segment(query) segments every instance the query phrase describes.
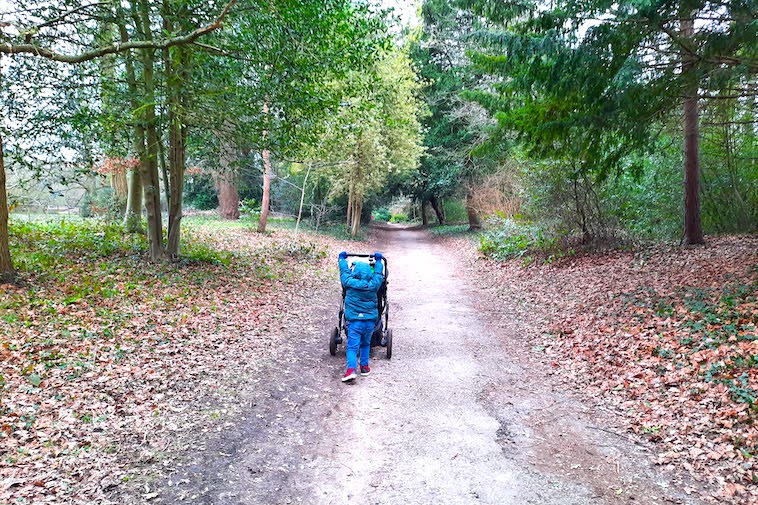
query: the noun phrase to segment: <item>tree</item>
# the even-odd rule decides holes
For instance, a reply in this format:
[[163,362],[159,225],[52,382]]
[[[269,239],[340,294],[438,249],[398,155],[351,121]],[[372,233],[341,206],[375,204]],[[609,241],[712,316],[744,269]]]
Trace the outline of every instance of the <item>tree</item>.
[[371,73],[353,72],[343,84],[352,93],[344,93],[348,96],[335,119],[324,148],[330,161],[343,162],[328,166],[332,183],[331,194],[333,198],[342,195],[347,196],[346,222],[353,236],[359,232],[365,202],[369,195],[379,191],[390,174],[409,173],[416,169],[419,157],[423,151],[421,144],[421,126],[420,121],[424,114],[424,108],[418,96],[420,87],[406,50],[398,49],[387,53],[379,60]]
[[424,95],[431,114],[425,120],[425,151],[412,191],[414,198],[433,207],[440,225],[445,222],[443,199],[454,196],[464,196],[470,229],[477,229],[482,226],[474,200],[475,192],[482,179],[489,171],[497,169],[499,162],[496,151],[483,148],[493,128],[493,121],[487,110],[463,98],[467,90],[476,90],[488,86],[487,79],[473,67],[468,54],[479,47],[470,36],[481,22],[471,11],[460,9],[453,0],[426,0],[422,5],[423,24],[421,33],[413,46],[413,57],[425,84]]
[[6,186],[6,176],[3,151],[2,146],[2,135],[0,132],[0,282],[5,283],[13,282],[15,278],[15,272],[9,248],[8,231],[8,204]]
[[[193,43],[202,36],[220,28],[223,20],[237,0],[232,0],[209,22],[182,33],[168,33],[156,38],[152,37],[149,7],[145,0],[140,0],[134,7],[134,19],[143,26],[142,37],[135,40],[113,40],[109,42],[102,39],[102,32],[95,33],[78,32],[71,38],[70,26],[88,26],[89,21],[107,19],[115,20],[122,12],[119,4],[69,2],[61,6],[18,1],[12,6],[13,18],[0,27],[0,54],[19,55],[47,59],[63,63],[78,64],[113,54],[134,50],[141,51],[149,93],[152,51]],[[154,149],[157,139],[151,129],[151,113],[149,105],[144,115],[148,126],[147,151],[143,151],[142,165],[143,181],[155,181],[152,177],[155,166]],[[159,259],[163,256],[162,242],[156,243],[160,234],[159,205],[156,219],[149,220],[151,244],[150,259]],[[0,212],[0,258],[10,258],[7,227],[8,209],[4,204]],[[0,264],[0,277],[7,279],[15,276],[12,265]],[[145,186],[146,196],[156,191],[157,186]],[[7,202],[7,195],[2,184],[0,202]],[[3,172],[0,180],[5,180],[4,165],[0,165]],[[102,26],[95,22],[90,24]]]
[[[214,146],[237,145],[238,152],[251,151],[275,166],[278,161],[301,159],[305,146],[317,142],[324,119],[337,110],[341,97],[341,90],[331,84],[351,69],[360,69],[371,65],[379,48],[387,43],[386,26],[380,14],[374,14],[367,3],[346,0],[266,1],[250,1],[255,8],[241,9],[230,17],[229,22],[235,29],[218,33],[204,40],[197,67],[204,72],[195,79],[197,91],[193,127],[197,131],[213,131],[217,136]],[[236,188],[230,187],[240,179],[232,163],[225,163],[233,169],[219,173],[217,178],[224,190],[220,197],[236,195]],[[219,172],[217,152],[208,151],[203,154],[204,164]],[[263,205],[259,227],[265,229],[267,205]],[[232,203],[221,201],[221,208],[230,209]]]
[[544,7],[541,3],[479,0],[466,0],[461,3],[487,19],[490,25],[476,35],[489,49],[471,55],[478,67],[494,77],[489,91],[469,94],[494,113],[504,131],[515,132],[533,157],[569,160],[577,173],[594,173],[600,180],[613,171],[639,170],[639,165],[629,163],[629,153],[644,151],[652,145],[658,120],[682,104],[684,111],[686,189],[684,241],[692,244],[703,243],[699,217],[697,103],[727,89],[735,96],[752,96],[747,82],[758,70],[758,29],[754,2],[738,0],[720,4],[698,0],[607,3],[600,1],[561,0]]

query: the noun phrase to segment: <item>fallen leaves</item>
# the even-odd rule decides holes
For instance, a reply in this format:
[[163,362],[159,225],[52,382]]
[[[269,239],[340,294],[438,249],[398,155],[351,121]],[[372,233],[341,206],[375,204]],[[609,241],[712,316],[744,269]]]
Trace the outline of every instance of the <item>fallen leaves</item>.
[[661,246],[630,252],[606,252],[565,258],[551,265],[533,265],[525,269],[518,260],[498,264],[479,257],[476,271],[483,285],[496,287],[496,296],[524,304],[534,322],[530,345],[551,366],[561,370],[579,389],[616,407],[628,422],[629,429],[659,446],[656,463],[686,469],[696,479],[718,487],[717,495],[707,498],[723,503],[745,504],[758,502],[758,475],[752,465],[758,451],[758,312],[758,236],[711,238],[707,247],[682,248]]
[[[312,283],[321,281],[313,273],[326,261],[321,251],[330,245],[328,240],[310,237],[309,242],[293,247],[290,232],[280,231],[265,236],[238,229],[225,231],[199,230],[192,232],[205,243],[220,248],[228,262],[188,262],[178,265],[147,265],[139,259],[108,249],[107,254],[81,259],[76,253],[22,274],[22,286],[0,285],[0,503],[23,501],[30,503],[118,503],[119,489],[139,480],[147,469],[181,449],[182,438],[221,426],[236,407],[235,388],[272,355],[280,320],[291,297],[306,296]],[[48,247],[50,238],[34,243],[35,232],[24,235],[28,248]],[[154,491],[142,491],[145,501],[155,497]],[[67,250],[59,244],[61,255]]]

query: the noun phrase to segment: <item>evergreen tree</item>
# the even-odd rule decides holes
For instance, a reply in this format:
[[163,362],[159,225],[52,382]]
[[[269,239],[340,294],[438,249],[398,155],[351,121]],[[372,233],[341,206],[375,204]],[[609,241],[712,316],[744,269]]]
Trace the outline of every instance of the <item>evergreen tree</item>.
[[749,84],[758,69],[758,25],[755,21],[758,10],[754,1],[743,0],[715,3],[702,0],[625,2],[562,0],[545,5],[539,2],[467,0],[460,3],[486,19],[489,25],[475,35],[487,49],[471,55],[477,66],[493,77],[490,89],[467,94],[493,112],[503,130],[515,132],[532,156],[567,161],[575,174],[591,173],[603,179],[611,171],[638,171],[641,166],[629,163],[628,153],[650,149],[659,118],[680,108],[684,109],[685,207],[685,242],[703,243],[699,213],[698,102],[728,90],[732,96],[754,96]]

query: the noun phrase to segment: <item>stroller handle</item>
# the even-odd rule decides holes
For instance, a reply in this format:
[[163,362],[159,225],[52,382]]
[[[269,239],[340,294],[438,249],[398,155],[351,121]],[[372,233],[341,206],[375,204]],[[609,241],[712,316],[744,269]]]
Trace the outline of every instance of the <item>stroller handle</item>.
[[[364,258],[373,258],[375,257],[373,253],[347,253],[347,257]],[[384,265],[384,274],[385,280],[388,276],[388,263],[386,257],[382,256],[383,261]]]

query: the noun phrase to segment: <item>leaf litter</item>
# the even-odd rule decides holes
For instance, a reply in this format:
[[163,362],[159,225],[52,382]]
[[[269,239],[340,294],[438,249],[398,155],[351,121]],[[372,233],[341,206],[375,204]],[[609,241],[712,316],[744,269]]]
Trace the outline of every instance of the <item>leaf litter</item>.
[[224,430],[239,406],[238,388],[276,352],[278,334],[292,298],[305,296],[327,268],[326,252],[335,240],[313,235],[295,242],[292,233],[283,229],[264,236],[242,229],[215,231],[200,228],[195,236],[217,254],[208,261],[190,261],[168,265],[147,265],[141,257],[115,252],[95,260],[72,257],[56,264],[56,271],[23,272],[20,286],[0,285],[0,503],[118,503],[117,492],[131,485],[147,502],[156,496],[149,473],[157,465],[198,441],[196,434]]
[[[514,301],[523,309],[518,316],[532,321],[528,344],[532,352],[571,382],[576,391],[615,409],[630,434],[646,441],[654,450],[654,463],[673,470],[684,470],[703,485],[703,489],[686,489],[713,503],[749,504],[758,502],[758,469],[754,458],[758,455],[758,428],[755,423],[758,408],[758,236],[710,237],[706,247],[655,246],[636,250],[578,254],[547,264],[526,265],[520,260],[497,262],[480,256],[470,270],[494,299]],[[452,241],[466,256],[475,257],[472,243],[456,238]]]

